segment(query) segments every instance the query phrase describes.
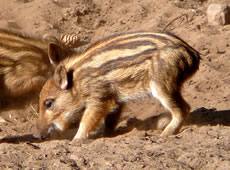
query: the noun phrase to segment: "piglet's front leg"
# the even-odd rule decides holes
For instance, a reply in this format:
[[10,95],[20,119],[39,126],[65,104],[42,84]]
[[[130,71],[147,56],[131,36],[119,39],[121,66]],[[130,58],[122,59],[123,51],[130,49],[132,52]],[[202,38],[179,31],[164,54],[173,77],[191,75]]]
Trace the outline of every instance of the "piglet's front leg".
[[88,138],[89,133],[93,131],[97,126],[100,122],[105,116],[107,114],[107,110],[105,108],[97,106],[90,106],[92,107],[88,107],[85,111],[80,122],[79,128],[77,133],[74,137],[72,141],[72,142],[76,140],[87,138]]

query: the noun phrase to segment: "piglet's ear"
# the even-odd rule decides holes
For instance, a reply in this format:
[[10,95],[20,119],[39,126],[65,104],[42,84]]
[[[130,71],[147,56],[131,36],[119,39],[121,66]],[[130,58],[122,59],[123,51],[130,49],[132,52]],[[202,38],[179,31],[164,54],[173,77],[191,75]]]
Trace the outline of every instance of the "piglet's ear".
[[50,42],[48,45],[48,56],[51,64],[55,67],[57,66],[62,59],[62,58],[64,54],[63,55],[63,50],[61,46],[57,43],[53,42]]
[[55,70],[54,76],[54,80],[57,86],[61,88],[59,89],[65,90],[67,89],[69,85],[68,82],[69,82],[68,79],[68,74],[64,65],[61,64],[60,66],[59,64]]

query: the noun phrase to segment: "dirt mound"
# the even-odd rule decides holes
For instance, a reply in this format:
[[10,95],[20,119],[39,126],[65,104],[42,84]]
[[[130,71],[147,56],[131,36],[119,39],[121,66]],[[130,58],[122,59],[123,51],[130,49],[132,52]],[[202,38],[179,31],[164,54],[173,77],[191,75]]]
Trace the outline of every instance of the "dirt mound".
[[81,141],[77,144],[71,144],[70,140],[77,131],[71,128],[62,138],[48,141],[35,140],[31,134],[34,130],[36,117],[36,104],[21,110],[13,110],[0,113],[9,121],[5,122],[0,120],[0,169],[10,168],[15,169],[228,169],[230,165],[230,137],[229,133],[230,117],[230,85],[230,52],[229,48],[230,38],[230,26],[212,26],[208,24],[206,13],[208,5],[212,3],[226,3],[226,0],[182,0],[171,1],[167,0],[157,1],[147,0],[143,1],[137,0],[34,0],[21,0],[5,1],[1,0],[0,4],[1,8],[0,19],[1,27],[41,36],[48,33],[58,36],[64,33],[74,33],[78,35],[81,41],[79,51],[85,49],[88,44],[113,33],[138,30],[155,31],[171,31],[182,38],[201,53],[202,59],[199,71],[192,79],[187,82],[183,90],[184,97],[192,107],[192,112],[180,134],[169,137],[159,137],[160,131],[155,129],[154,121],[160,113],[165,113],[164,108],[155,100],[129,104],[113,137],[100,136],[100,130],[94,139]]

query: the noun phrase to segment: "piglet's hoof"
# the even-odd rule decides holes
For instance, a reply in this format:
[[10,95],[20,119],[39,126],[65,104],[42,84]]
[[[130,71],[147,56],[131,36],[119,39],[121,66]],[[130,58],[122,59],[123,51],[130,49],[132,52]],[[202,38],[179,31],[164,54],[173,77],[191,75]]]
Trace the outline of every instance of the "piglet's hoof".
[[84,138],[81,138],[77,139],[73,139],[70,143],[70,145],[77,146],[81,146],[83,144],[88,144],[92,142],[94,140],[92,139]]

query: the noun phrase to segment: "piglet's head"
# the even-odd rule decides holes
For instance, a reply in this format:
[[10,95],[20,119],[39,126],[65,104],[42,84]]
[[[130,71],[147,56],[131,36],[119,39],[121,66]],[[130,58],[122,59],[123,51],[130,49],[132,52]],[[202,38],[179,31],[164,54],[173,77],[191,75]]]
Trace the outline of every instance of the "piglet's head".
[[59,133],[63,133],[69,126],[73,122],[79,117],[83,109],[82,105],[79,105],[79,96],[75,93],[73,95],[73,71],[67,71],[64,65],[62,63],[56,67],[54,75],[45,83],[40,93],[40,99],[39,103],[40,107],[40,116],[37,122],[37,131],[34,136],[38,138],[45,138],[54,134]]

